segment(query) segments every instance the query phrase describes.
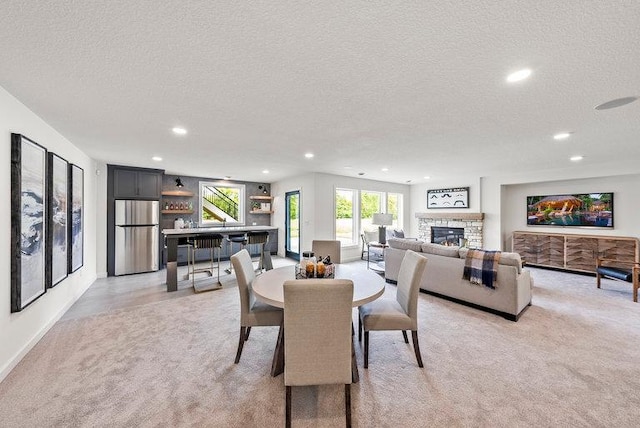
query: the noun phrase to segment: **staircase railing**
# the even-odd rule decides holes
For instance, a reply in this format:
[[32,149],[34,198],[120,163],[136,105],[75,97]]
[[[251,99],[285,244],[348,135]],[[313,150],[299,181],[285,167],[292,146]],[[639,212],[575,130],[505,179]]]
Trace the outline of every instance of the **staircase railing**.
[[234,220],[238,220],[238,204],[226,195],[218,190],[217,188],[205,186],[203,190],[203,198],[230,216]]

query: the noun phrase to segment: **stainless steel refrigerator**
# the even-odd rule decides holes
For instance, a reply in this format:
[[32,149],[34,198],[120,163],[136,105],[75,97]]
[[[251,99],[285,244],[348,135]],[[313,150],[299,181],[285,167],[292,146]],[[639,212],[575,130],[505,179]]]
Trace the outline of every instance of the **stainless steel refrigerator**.
[[159,267],[159,201],[115,200],[115,275],[121,275],[144,272],[157,271]]

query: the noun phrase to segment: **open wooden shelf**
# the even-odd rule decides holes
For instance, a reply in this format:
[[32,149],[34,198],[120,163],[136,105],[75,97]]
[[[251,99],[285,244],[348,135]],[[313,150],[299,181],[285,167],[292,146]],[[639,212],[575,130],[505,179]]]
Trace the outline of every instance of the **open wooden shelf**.
[[268,200],[270,201],[274,198],[271,196],[250,196],[249,198],[252,200]]
[[186,209],[180,210],[181,209],[175,210],[162,210],[161,213],[164,214],[192,214],[193,212],[193,210],[188,210],[190,209],[184,210]]
[[250,213],[253,214],[272,214],[273,212],[273,211],[255,210],[251,210]]
[[162,191],[162,196],[174,196],[189,197],[193,197],[194,193],[189,191],[181,190],[166,190]]

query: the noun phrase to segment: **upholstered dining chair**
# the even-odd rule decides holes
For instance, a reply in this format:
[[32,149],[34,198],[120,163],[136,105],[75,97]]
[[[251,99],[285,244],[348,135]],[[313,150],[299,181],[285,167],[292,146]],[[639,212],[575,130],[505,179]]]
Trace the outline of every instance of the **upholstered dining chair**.
[[283,319],[283,314],[282,309],[274,307],[256,300],[251,288],[253,280],[255,279],[255,273],[251,257],[249,253],[246,249],[242,250],[231,256],[231,263],[235,271],[239,290],[241,311],[240,316],[240,334],[237,352],[234,363],[237,364],[240,360],[241,355],[244,343],[249,337],[252,326],[281,326]]
[[285,412],[285,427],[291,427],[291,398],[292,386],[335,384],[344,384],[346,426],[351,427],[351,410],[350,397],[352,377],[352,337],[351,333],[352,317],[353,282],[344,279],[304,279],[284,281],[284,336],[285,356],[284,375],[286,407]]
[[312,250],[315,256],[320,256],[325,257],[328,255],[333,263],[341,263],[341,245],[340,241],[336,240],[312,240]]
[[401,330],[406,344],[408,342],[406,330],[411,330],[414,349],[417,361],[419,367],[423,367],[419,346],[417,332],[417,304],[419,289],[419,284],[427,263],[427,259],[413,251],[407,250],[401,264],[397,284],[396,299],[384,298],[376,300],[359,307],[359,340],[362,340],[362,332],[364,328],[364,368],[368,368],[369,332],[376,330]]

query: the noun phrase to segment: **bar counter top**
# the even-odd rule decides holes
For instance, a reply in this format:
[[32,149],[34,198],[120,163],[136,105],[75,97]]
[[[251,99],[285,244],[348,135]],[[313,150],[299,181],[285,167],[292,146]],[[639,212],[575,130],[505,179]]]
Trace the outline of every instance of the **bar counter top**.
[[241,232],[272,230],[277,229],[277,227],[271,226],[229,226],[227,227],[203,227],[193,228],[171,229],[163,229],[162,232],[165,236],[172,235],[190,235],[197,234],[218,233],[223,234]]

